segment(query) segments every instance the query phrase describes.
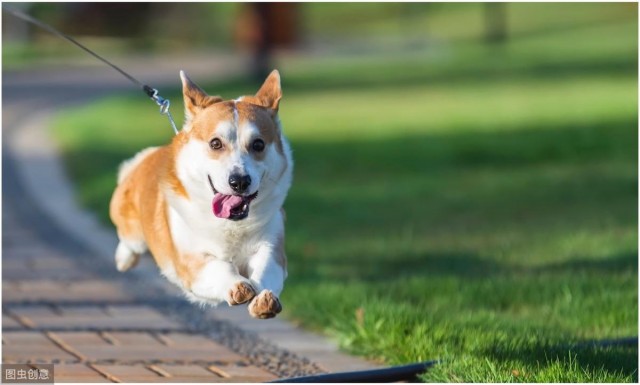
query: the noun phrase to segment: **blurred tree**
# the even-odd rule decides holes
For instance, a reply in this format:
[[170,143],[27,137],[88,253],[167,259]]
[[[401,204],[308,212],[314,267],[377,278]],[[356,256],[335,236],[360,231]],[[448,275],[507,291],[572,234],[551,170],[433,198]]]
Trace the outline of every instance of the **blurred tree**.
[[244,3],[237,22],[235,31],[236,39],[240,46],[248,48],[253,57],[252,72],[257,81],[262,81],[272,69],[272,51],[276,48],[291,47],[298,41],[299,31],[297,23],[299,14],[298,9],[298,4],[294,3]]
[[72,34],[77,35],[111,36],[116,37],[138,37],[146,31],[146,26],[148,18],[152,5],[151,3],[70,3],[65,5],[66,11],[62,22],[66,31]]
[[484,3],[485,27],[486,32],[485,37],[486,42],[490,44],[502,43],[506,41],[507,37],[507,18],[506,3],[497,2],[493,3]]

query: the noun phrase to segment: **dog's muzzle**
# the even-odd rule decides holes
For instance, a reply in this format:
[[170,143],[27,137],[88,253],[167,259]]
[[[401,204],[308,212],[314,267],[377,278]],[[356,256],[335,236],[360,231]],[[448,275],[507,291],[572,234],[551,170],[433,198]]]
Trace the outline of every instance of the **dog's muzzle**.
[[217,191],[214,186],[211,178],[208,174],[208,179],[214,195],[212,206],[213,214],[217,217],[232,220],[238,220],[245,219],[249,213],[250,203],[259,196],[257,190],[254,194],[248,195],[235,195],[237,194],[229,195],[223,194]]

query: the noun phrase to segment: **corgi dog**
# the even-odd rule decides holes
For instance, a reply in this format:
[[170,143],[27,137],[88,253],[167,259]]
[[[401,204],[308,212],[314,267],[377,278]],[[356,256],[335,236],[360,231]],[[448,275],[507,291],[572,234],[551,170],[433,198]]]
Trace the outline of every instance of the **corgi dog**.
[[279,298],[288,271],[284,249],[284,213],[282,206],[292,181],[293,163],[289,144],[283,134],[278,114],[279,104],[282,96],[279,72],[274,70],[255,95],[229,100],[207,94],[181,71],[181,76],[185,110],[185,122],[182,129],[167,146],[146,148],[120,166],[117,185],[110,203],[110,216],[117,229],[119,243],[115,252],[116,268],[125,271],[135,266],[141,254],[149,250],[164,276],[183,290],[189,300],[196,303],[216,305],[225,301],[230,305],[248,304],[250,316],[263,319],[275,317],[282,309]]

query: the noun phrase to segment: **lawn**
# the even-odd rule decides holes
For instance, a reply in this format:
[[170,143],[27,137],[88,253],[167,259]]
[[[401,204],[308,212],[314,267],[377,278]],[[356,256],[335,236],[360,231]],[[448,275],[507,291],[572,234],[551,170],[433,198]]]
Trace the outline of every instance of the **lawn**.
[[[511,15],[519,23],[508,43],[498,47],[486,46],[459,30],[433,48],[417,52],[316,57],[299,56],[279,60],[284,92],[280,115],[294,151],[295,167],[294,183],[286,203],[289,276],[283,296],[284,317],[337,338],[346,350],[392,365],[439,358],[443,362],[422,376],[424,381],[509,382],[637,382],[638,348],[621,347],[595,348],[580,342],[638,335],[638,167],[637,8],[626,4],[579,6],[574,18],[562,18],[545,4],[524,4]],[[52,125],[83,203],[107,222],[108,205],[118,163],[145,147],[168,142],[172,130],[153,105],[137,93],[112,98],[59,114]],[[205,89],[228,98],[253,92],[255,85],[234,79],[205,85]],[[180,121],[179,92],[166,89]],[[439,13],[430,26],[446,30],[446,17]],[[465,11],[450,12],[450,17],[470,18]]]

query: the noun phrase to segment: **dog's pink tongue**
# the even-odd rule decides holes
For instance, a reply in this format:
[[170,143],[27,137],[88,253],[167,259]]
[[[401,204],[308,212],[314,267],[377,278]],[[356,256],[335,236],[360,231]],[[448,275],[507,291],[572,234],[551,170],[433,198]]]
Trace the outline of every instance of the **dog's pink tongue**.
[[223,218],[229,218],[231,214],[231,210],[236,207],[242,204],[243,198],[239,196],[231,195],[225,195],[220,193],[216,193],[214,197],[212,202],[213,212],[216,217]]

